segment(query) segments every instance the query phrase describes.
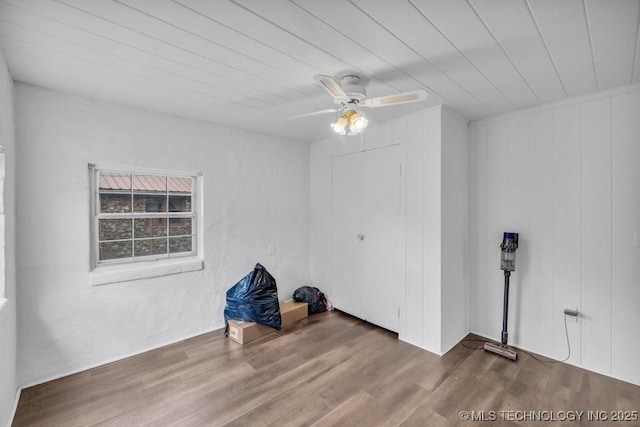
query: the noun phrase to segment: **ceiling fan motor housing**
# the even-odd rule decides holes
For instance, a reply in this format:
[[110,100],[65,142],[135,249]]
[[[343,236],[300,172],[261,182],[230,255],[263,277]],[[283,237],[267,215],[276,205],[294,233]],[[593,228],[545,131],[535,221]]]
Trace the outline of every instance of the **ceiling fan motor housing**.
[[366,91],[364,87],[360,85],[360,77],[355,75],[347,75],[340,78],[340,85],[344,91],[347,95],[352,101],[361,102],[366,98]]

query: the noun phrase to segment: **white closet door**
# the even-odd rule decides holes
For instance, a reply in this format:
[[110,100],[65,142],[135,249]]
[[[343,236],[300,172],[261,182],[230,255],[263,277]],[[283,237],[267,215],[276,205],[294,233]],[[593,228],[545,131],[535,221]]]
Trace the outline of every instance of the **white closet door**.
[[400,197],[401,187],[400,164],[400,146],[393,146],[362,153],[363,159],[362,221],[365,238],[362,242],[361,284],[362,300],[362,318],[372,323],[397,332],[399,324],[398,310],[399,306],[399,295],[403,287],[401,272],[404,264],[404,257],[400,242]]
[[399,294],[402,288],[401,275],[404,258],[400,242],[400,146],[392,146],[333,158],[332,205],[332,284],[331,297],[336,308],[393,331],[398,331],[398,320]]
[[331,299],[335,307],[354,316],[361,317],[361,255],[359,234],[361,226],[361,165],[361,158],[355,154],[333,157],[332,208],[332,249],[332,278]]

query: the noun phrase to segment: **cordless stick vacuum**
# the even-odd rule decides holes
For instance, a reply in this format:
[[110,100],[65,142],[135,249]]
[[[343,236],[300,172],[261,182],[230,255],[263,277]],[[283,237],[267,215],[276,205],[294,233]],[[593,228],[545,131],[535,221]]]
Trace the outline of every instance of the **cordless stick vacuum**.
[[507,346],[508,338],[507,326],[508,316],[509,282],[511,271],[515,271],[515,253],[518,246],[518,233],[504,232],[503,237],[503,241],[500,246],[501,250],[501,268],[504,272],[504,288],[503,311],[503,323],[501,340],[501,344],[499,345],[488,342],[484,344],[484,349],[515,361],[517,358],[517,353]]

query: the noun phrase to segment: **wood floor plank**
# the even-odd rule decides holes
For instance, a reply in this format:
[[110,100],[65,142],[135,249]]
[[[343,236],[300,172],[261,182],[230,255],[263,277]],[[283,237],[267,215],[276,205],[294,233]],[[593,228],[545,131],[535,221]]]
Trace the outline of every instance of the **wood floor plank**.
[[446,418],[438,414],[427,404],[423,404],[414,409],[414,410],[399,426],[405,427],[424,426],[443,427],[451,424]]
[[[79,427],[98,426],[324,426],[328,425],[369,426],[436,426],[475,425],[459,418],[461,411],[485,411],[639,410],[640,387],[564,364],[539,362],[522,351],[515,362],[459,344],[444,356],[440,357],[398,340],[396,335],[340,312],[329,312],[312,316],[281,331],[275,331],[244,346],[225,338],[222,331],[216,331],[93,369],[23,390],[13,426]],[[498,418],[491,426],[523,426],[536,424]],[[481,343],[469,341],[466,346],[481,347]],[[580,421],[570,426],[590,425]],[[470,334],[469,340],[480,339]]]
[[379,420],[379,425],[397,426],[407,419],[407,418],[416,407],[421,405],[430,396],[431,392],[409,381],[395,381],[389,386],[381,390],[375,398],[379,403],[380,407],[384,410],[382,415]]
[[315,427],[335,426],[366,427],[380,425],[380,420],[384,414],[382,409],[374,398],[364,391],[358,391],[331,411],[311,425]]

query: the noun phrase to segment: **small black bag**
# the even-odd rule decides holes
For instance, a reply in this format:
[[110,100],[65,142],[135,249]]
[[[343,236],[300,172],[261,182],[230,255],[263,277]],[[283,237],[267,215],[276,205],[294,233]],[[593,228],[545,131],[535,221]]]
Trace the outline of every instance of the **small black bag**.
[[325,295],[316,287],[307,286],[303,286],[295,290],[293,296],[293,300],[297,302],[306,302],[308,305],[308,314],[320,313],[327,310],[327,301]]

